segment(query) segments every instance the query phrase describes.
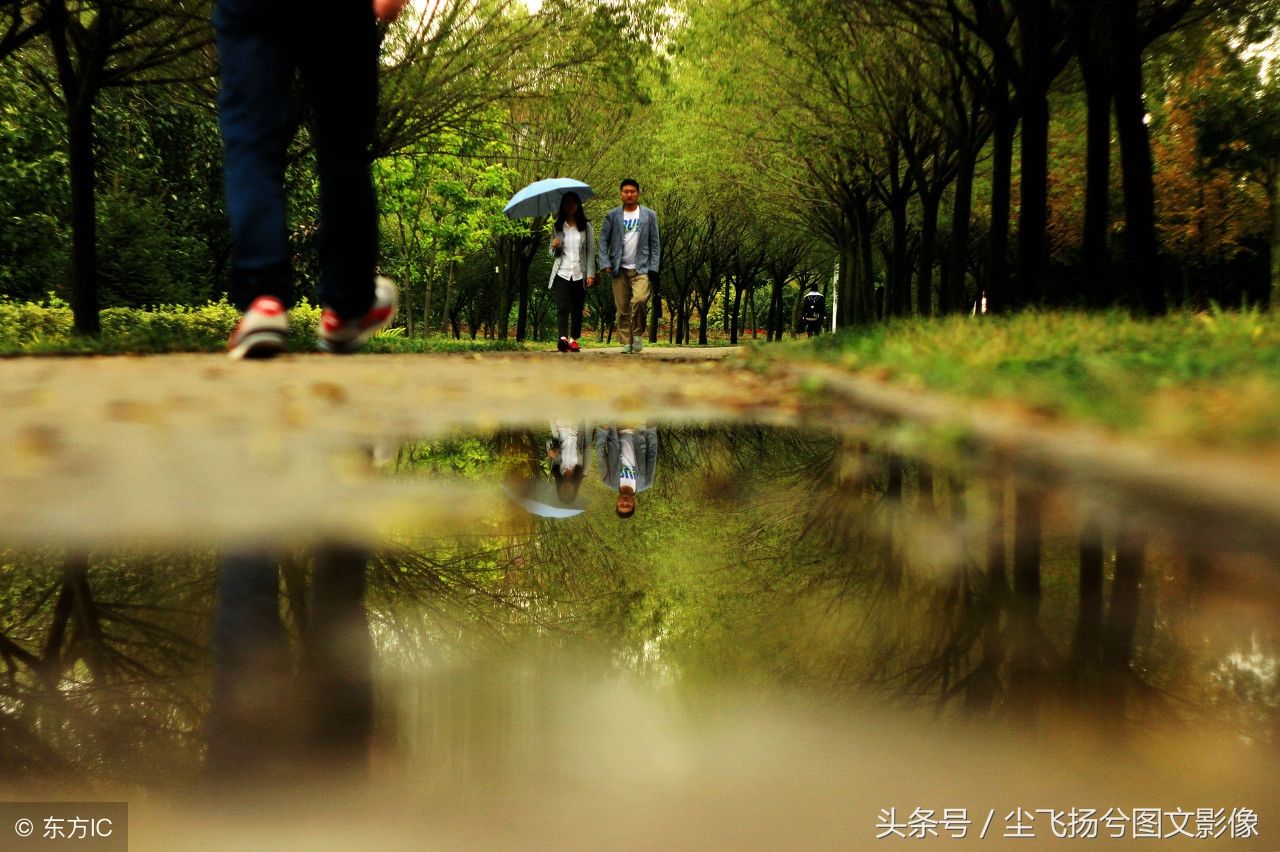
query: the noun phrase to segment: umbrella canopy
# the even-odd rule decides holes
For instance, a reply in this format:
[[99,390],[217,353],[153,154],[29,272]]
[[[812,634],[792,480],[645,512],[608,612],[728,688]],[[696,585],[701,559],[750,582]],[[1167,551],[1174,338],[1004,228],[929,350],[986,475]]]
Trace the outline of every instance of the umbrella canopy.
[[502,489],[507,496],[527,511],[537,516],[560,519],[572,517],[581,514],[585,511],[584,501],[580,498],[568,504],[564,504],[557,495],[554,483],[546,480],[535,480],[523,484],[519,490],[505,484]]
[[511,218],[550,216],[558,212],[561,199],[566,192],[575,192],[584,202],[593,196],[593,191],[587,183],[567,178],[550,178],[533,183],[518,192],[512,197],[504,208],[504,212]]

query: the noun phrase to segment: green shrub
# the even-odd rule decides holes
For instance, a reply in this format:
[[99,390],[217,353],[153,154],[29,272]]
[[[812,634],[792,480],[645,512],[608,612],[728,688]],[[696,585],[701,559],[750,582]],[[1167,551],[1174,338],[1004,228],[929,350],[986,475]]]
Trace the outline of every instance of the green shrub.
[[42,303],[12,301],[0,298],[0,348],[6,351],[20,351],[28,347],[65,340],[70,336],[73,320],[69,306],[50,293],[46,301]]
[[[69,305],[51,293],[44,302],[19,302],[0,298],[0,354],[106,354],[188,352],[217,352],[223,350],[241,314],[228,302],[209,302],[200,306],[163,305],[147,310],[117,307],[100,311],[102,334],[96,341],[73,336],[73,317]],[[454,352],[459,351],[522,350],[525,346],[514,341],[454,340],[448,337],[406,338],[402,328],[392,328],[371,340],[365,351],[380,353]],[[321,308],[304,301],[290,310],[289,352],[314,352]]]

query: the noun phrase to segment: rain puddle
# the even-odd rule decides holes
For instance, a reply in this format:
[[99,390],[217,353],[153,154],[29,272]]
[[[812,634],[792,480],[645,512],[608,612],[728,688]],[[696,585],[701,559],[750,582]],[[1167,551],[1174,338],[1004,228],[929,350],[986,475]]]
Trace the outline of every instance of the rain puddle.
[[856,434],[757,427],[559,423],[363,448],[369,478],[444,483],[465,509],[436,524],[400,523],[375,546],[325,534],[234,551],[194,543],[185,552],[0,550],[0,787],[6,800],[127,801],[133,848],[488,848],[862,848],[866,846],[1162,841],[1197,848],[1280,848],[1280,808],[1273,776],[1280,739],[1280,539],[1251,520],[1204,505],[1147,511],[1133,496],[1078,492],[1019,478],[995,465]]

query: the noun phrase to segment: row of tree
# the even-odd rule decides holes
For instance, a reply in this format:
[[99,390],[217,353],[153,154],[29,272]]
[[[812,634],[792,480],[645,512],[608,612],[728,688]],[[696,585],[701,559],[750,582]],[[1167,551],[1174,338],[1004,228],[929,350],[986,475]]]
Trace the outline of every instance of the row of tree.
[[[1274,107],[1256,44],[1275,16],[1275,3],[1214,0],[1060,2],[1056,0],[910,0],[900,3],[781,0],[771,3],[702,5],[700,19],[710,65],[720,71],[703,94],[704,111],[748,141],[764,190],[840,253],[841,320],[852,324],[887,317],[964,310],[982,289],[997,310],[1036,304],[1099,306],[1121,302],[1154,314],[1182,298],[1169,268],[1177,258],[1161,231],[1158,179],[1188,178],[1202,189],[1226,166],[1235,183],[1266,177]],[[1151,131],[1165,138],[1179,133],[1178,120],[1192,124],[1190,161],[1155,163]],[[1055,233],[1052,211],[1066,193],[1084,200],[1077,235]],[[1236,216],[1257,219],[1266,202],[1257,193],[1234,198]],[[718,36],[741,21],[732,47]],[[1119,153],[1119,186],[1114,185],[1113,150]],[[1206,236],[1206,255],[1217,250],[1215,235]],[[1266,294],[1266,285],[1253,281],[1253,298]]]
[[[549,2],[534,11],[510,0],[463,0],[417,9],[386,31],[375,175],[381,195],[384,267],[402,283],[406,331],[539,338],[551,328],[543,287],[549,224],[545,219],[510,221],[500,211],[511,191],[542,176],[573,175],[601,189],[587,211],[598,223],[621,176],[637,177],[661,220],[665,258],[649,336],[705,343],[715,321],[733,338],[746,326],[784,334],[797,290],[832,279],[840,324],[967,310],[982,292],[997,311],[1031,305],[1127,306],[1153,313],[1184,302],[1264,300],[1280,282],[1280,106],[1264,43],[1280,7],[1274,0],[903,0],[716,0],[695,4]],[[221,196],[215,51],[207,2],[12,0],[4,5],[0,43],[0,294],[13,298],[70,297],[78,331],[96,334],[100,306],[200,302],[225,292],[231,254]],[[313,292],[316,201],[306,110],[299,98],[288,179],[299,295]],[[608,287],[592,294],[591,321],[608,323]]]

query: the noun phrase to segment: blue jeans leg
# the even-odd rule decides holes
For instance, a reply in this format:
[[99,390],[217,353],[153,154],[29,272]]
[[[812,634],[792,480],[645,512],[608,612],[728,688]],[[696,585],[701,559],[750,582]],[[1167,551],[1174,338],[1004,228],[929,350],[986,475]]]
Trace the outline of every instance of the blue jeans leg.
[[379,36],[368,0],[348,0],[330,5],[324,14],[303,14],[299,67],[313,113],[312,129],[320,188],[318,250],[320,269],[319,300],[347,320],[363,316],[374,302],[374,276],[378,247],[378,216],[371,174],[372,150],[377,113]]
[[233,246],[232,301],[243,311],[256,296],[272,295],[287,301],[291,282],[284,184],[285,161],[291,128],[289,117],[293,70],[286,16],[272,8],[273,4],[248,0],[217,0],[214,17],[220,63],[219,120],[224,143],[224,185]]

